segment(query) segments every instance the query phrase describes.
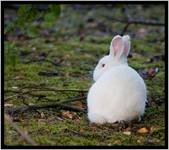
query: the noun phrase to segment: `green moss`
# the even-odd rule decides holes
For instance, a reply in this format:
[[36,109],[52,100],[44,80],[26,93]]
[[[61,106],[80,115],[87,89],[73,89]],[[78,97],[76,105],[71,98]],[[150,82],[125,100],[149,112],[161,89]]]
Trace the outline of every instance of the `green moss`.
[[[121,33],[122,29],[124,28],[125,24],[111,20],[112,14],[122,19],[125,19],[121,9],[124,5],[114,7],[111,14],[109,7],[105,8],[98,6],[93,11],[89,6],[87,13],[83,8],[79,14],[69,6],[65,6],[64,17],[61,17],[54,28],[55,32],[48,37],[39,35],[35,38],[21,41],[16,41],[16,46],[19,52],[22,51],[29,53],[25,56],[20,57],[15,70],[8,66],[5,66],[5,89],[14,90],[16,86],[20,89],[31,86],[44,88],[51,87],[58,89],[89,89],[92,84],[92,72],[97,62],[102,56],[106,55],[109,50],[110,42],[115,33]],[[156,27],[146,26],[147,35],[140,39],[137,34],[139,28],[146,28],[142,25],[133,25],[128,28],[128,33],[132,35],[132,45],[131,54],[134,56],[128,59],[129,65],[138,71],[157,67],[159,70],[154,77],[150,77],[145,80],[148,92],[148,96],[149,104],[146,108],[145,114],[143,118],[140,122],[132,123],[128,125],[132,135],[126,135],[123,133],[125,128],[118,124],[115,128],[113,124],[97,125],[90,124],[87,118],[87,114],[80,113],[76,113],[74,118],[67,118],[61,115],[64,110],[50,109],[42,109],[37,112],[32,111],[16,115],[19,121],[13,121],[22,129],[26,131],[37,144],[42,145],[104,145],[109,146],[120,145],[164,145],[165,138],[164,111],[165,104],[164,99],[164,82],[165,72],[164,61],[160,60],[156,60],[150,63],[147,61],[152,57],[164,53],[164,35],[163,30]],[[44,91],[37,91],[32,94],[44,95],[51,100],[41,99],[40,100],[36,97],[26,96],[26,103],[40,104],[66,100],[73,97],[81,95],[81,93]],[[28,145],[7,122],[5,125],[5,145]],[[159,22],[163,20],[161,17],[164,13],[163,6],[155,6],[136,13],[149,19],[150,13],[152,18],[158,18]],[[28,61],[32,59],[38,59],[42,53],[46,54],[45,59],[58,62],[57,66],[48,61],[40,61],[27,63],[22,63],[22,61]],[[19,97],[15,97],[6,103],[11,103],[15,106],[23,105],[23,100]],[[39,75],[39,72],[57,72],[58,75],[49,77]],[[143,127],[148,128],[149,132],[145,134],[140,134],[136,131]],[[88,17],[95,15],[100,19],[94,18],[93,22],[86,22]],[[15,93],[7,92],[4,97],[13,95]],[[151,10],[157,10],[159,7],[160,11],[155,11],[151,14]],[[104,32],[104,26],[110,30]],[[41,112],[45,114],[44,119],[41,115]],[[136,14],[133,9],[130,13]],[[151,127],[155,128],[151,132]],[[72,15],[68,14],[71,10]]]

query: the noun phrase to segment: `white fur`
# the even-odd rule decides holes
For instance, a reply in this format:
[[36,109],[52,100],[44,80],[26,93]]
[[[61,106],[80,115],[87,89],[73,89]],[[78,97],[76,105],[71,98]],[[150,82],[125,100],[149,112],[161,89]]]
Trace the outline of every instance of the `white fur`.
[[[116,56],[112,56],[112,52],[108,55],[103,57],[99,62],[94,71],[93,77],[96,82],[92,86],[89,91],[87,99],[88,109],[88,117],[91,122],[99,123],[103,123],[107,122],[112,123],[118,121],[124,120],[126,121],[138,118],[144,113],[146,100],[146,88],[145,84],[143,80],[140,76],[135,70],[128,66],[127,61],[127,56],[129,52],[130,46],[130,40],[129,36],[123,36],[122,39],[124,43],[124,48],[126,45],[124,39],[127,40],[128,51],[126,51],[123,53],[120,52],[120,58],[116,59]],[[103,62],[105,65],[105,67],[102,67]],[[119,57],[119,53],[118,56]]]

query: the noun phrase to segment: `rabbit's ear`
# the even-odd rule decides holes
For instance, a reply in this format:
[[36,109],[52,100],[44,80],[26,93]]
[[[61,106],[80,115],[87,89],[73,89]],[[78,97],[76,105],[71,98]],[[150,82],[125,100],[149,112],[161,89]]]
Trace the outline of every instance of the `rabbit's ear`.
[[114,57],[119,59],[123,52],[124,48],[124,43],[122,37],[120,35],[116,35],[118,36],[115,36],[112,40],[110,47],[110,55],[114,56]]
[[122,37],[124,44],[124,53],[127,57],[130,51],[130,44],[131,46],[130,41],[130,36],[126,35]]

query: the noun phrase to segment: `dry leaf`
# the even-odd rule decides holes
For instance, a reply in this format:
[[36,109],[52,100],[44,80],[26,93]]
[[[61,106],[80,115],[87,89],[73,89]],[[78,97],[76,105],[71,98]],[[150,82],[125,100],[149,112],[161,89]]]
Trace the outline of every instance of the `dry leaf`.
[[75,119],[76,123],[80,123],[81,122],[80,117],[79,117]]
[[42,111],[40,115],[42,117],[40,118],[45,118],[45,115]]
[[46,123],[46,119],[38,119],[38,124],[42,124],[45,125]]
[[63,120],[61,117],[57,116],[57,119],[61,121]]
[[83,108],[81,109],[85,108],[84,104],[80,101],[75,101],[77,102],[72,103],[79,108]]
[[154,132],[158,131],[158,128],[152,127],[150,127],[150,131],[151,133]]
[[62,116],[70,119],[74,119],[72,118],[74,117],[76,113],[68,111],[64,111],[63,113],[62,111]]
[[148,69],[139,70],[139,73],[141,76],[142,77],[145,79],[149,77],[151,77],[151,78],[155,76],[159,71],[159,68],[157,67]]
[[24,79],[24,77],[20,75],[15,76],[13,79],[16,80],[20,80]]
[[14,105],[12,104],[7,103],[3,106],[8,107],[12,107]]
[[128,127],[123,130],[125,131],[130,131],[131,129],[132,128]]
[[138,33],[138,37],[143,38],[147,35],[148,32],[146,28],[141,28],[136,32]]
[[12,89],[18,89],[18,87],[14,86],[13,85]]
[[81,128],[79,132],[82,133],[84,132],[84,129]]
[[139,129],[138,128],[137,132],[143,134],[147,133],[148,131],[148,129],[144,127]]
[[127,135],[131,135],[131,132],[129,131],[124,131],[123,134]]
[[119,140],[115,140],[113,144],[121,144],[121,141]]
[[141,141],[139,140],[137,140],[137,143],[141,143]]
[[31,106],[35,105],[33,103],[29,103],[30,107]]
[[90,126],[93,131],[96,131],[97,129],[97,124],[95,123],[91,123]]
[[158,71],[159,73],[159,68],[157,67],[155,68],[150,68],[147,72],[150,77],[154,77],[155,76]]

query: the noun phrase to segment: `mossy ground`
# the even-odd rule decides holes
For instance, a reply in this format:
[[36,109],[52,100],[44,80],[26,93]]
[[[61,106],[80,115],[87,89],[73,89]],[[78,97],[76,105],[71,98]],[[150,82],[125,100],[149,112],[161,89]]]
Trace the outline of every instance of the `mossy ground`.
[[[40,87],[54,87],[57,89],[79,89],[83,90],[89,89],[92,84],[92,72],[98,60],[108,52],[109,46],[112,36],[121,31],[125,25],[124,23],[115,22],[110,20],[111,17],[124,19],[125,15],[121,12],[122,7],[117,5],[113,7],[104,6],[86,7],[78,5],[75,12],[71,5],[63,6],[63,15],[57,22],[55,27],[53,27],[54,32],[45,37],[42,33],[37,34],[36,37],[24,40],[15,39],[15,45],[18,51],[18,62],[14,71],[10,65],[5,65],[5,89],[13,89],[16,87],[20,89],[31,86]],[[145,78],[145,81],[147,86],[149,102],[143,119],[139,122],[133,122],[125,124],[121,123],[98,125],[89,123],[87,115],[83,113],[73,113],[73,118],[67,118],[61,115],[64,110],[53,109],[41,109],[37,111],[31,111],[16,115],[14,121],[23,131],[27,132],[38,145],[106,145],[111,146],[120,145],[161,145],[165,145],[165,121],[164,116],[165,112],[164,91],[164,81],[165,69],[163,59],[147,62],[153,56],[164,54],[164,28],[140,25],[131,25],[128,29],[127,34],[130,34],[132,38],[132,45],[131,54],[133,55],[129,60],[129,65],[138,71],[157,67],[159,70],[154,77]],[[133,14],[133,18],[139,19],[140,15],[147,19],[155,19],[158,21],[163,21],[164,11],[164,6],[160,5],[143,6],[131,6],[131,14],[138,12],[137,16]],[[51,101],[42,99],[38,100],[37,97],[26,96],[26,102],[35,104],[48,103],[55,101],[62,101],[80,94],[72,92],[63,93],[61,92],[46,92],[35,92],[47,96]],[[5,122],[5,145],[28,145],[9,124],[8,122]],[[14,107],[23,104],[21,97],[15,97],[6,102]],[[57,72],[57,76],[41,76],[38,72]],[[144,127],[149,131],[143,134],[138,133],[137,130]],[[5,41],[5,51],[11,42],[11,40]],[[42,61],[34,61],[44,56],[46,59]],[[15,93],[6,92],[5,98]],[[54,65],[47,59],[58,63],[58,65]],[[124,134],[124,130],[132,133],[129,135]],[[45,29],[45,24],[42,24],[41,28]],[[92,22],[86,21],[93,18]],[[25,63],[30,60],[32,62]]]

